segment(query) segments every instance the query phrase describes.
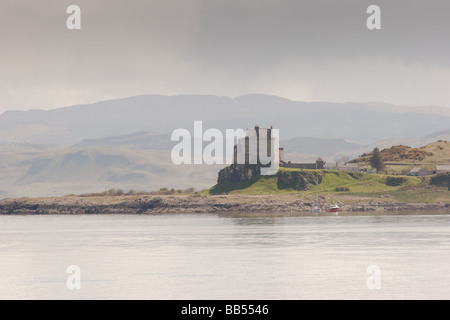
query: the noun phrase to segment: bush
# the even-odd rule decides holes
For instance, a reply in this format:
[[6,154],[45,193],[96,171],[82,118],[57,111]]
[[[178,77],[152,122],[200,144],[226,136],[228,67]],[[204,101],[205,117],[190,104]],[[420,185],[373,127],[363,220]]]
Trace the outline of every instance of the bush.
[[337,192],[347,192],[351,190],[347,187],[336,187],[335,190]]
[[[120,189],[108,189],[110,190],[101,193],[100,196],[120,196],[124,195],[124,191]],[[95,195],[94,193],[93,195]]]
[[161,189],[157,191],[153,194],[160,195],[170,195],[174,194],[175,190],[173,189],[169,190],[168,188],[159,188]]
[[193,187],[191,187],[186,189],[182,192],[187,193],[194,193],[195,192],[195,188]]
[[358,180],[362,178],[363,176],[363,174],[358,172],[359,173],[355,172],[348,172],[346,173],[354,179],[357,179]]
[[407,181],[407,179],[402,177],[387,177],[386,181],[386,185],[389,186],[399,186],[403,184]]
[[444,174],[439,174],[433,177],[430,181],[430,185],[439,186],[447,186],[450,191],[450,173],[442,173]]
[[169,195],[187,193],[193,193],[195,192],[195,188],[191,187],[183,190],[181,189],[176,189],[176,190],[173,188],[169,190],[168,188],[160,188],[160,190],[159,190],[150,194],[161,195]]

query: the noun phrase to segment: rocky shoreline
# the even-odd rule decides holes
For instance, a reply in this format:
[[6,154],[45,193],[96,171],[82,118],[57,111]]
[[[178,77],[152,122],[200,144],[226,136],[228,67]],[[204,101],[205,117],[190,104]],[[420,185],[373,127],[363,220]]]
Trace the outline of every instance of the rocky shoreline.
[[[97,197],[91,198],[75,197],[5,199],[0,201],[0,215],[70,215],[93,214],[167,214],[206,213],[234,213],[238,214],[251,213],[277,213],[299,215],[311,215],[311,208],[317,204],[307,199],[285,199],[281,197],[243,196],[209,196],[192,195],[188,196],[145,196],[123,197]],[[367,203],[349,204],[339,203],[342,215],[403,213],[410,212],[434,212],[446,214],[450,214],[450,203],[411,203],[379,202],[371,201]],[[329,206],[324,197],[319,204],[323,213]]]

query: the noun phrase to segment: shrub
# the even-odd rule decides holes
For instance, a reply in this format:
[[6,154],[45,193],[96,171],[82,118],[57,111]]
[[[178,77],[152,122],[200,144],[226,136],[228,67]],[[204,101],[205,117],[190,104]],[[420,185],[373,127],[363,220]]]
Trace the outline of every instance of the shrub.
[[351,190],[347,187],[336,187],[335,190],[337,192],[347,192]]
[[175,190],[173,189],[169,190],[168,188],[159,188],[161,189],[155,192],[154,193],[154,194],[159,195],[170,195],[174,194]]
[[386,180],[386,185],[389,186],[399,186],[403,184],[407,181],[407,179],[402,177],[387,177]]
[[194,193],[195,192],[195,188],[193,187],[191,187],[186,189],[182,192],[187,193]]
[[444,174],[439,174],[430,179],[430,185],[439,186],[447,186],[449,189],[450,191],[450,173],[442,173]]
[[362,178],[363,176],[363,174],[358,172],[359,173],[355,172],[348,172],[346,173],[354,179],[358,179],[358,180]]

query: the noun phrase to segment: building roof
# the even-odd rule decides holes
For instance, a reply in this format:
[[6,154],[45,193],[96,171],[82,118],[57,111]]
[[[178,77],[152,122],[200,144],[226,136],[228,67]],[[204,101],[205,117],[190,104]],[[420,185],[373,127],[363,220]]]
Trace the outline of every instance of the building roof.
[[413,173],[420,172],[422,170],[426,170],[423,168],[414,168],[412,169],[408,172]]
[[344,167],[356,167],[354,168],[358,167],[359,169],[359,165],[358,165],[354,163],[346,163],[345,162]]
[[437,171],[450,171],[450,165],[437,165],[436,168]]

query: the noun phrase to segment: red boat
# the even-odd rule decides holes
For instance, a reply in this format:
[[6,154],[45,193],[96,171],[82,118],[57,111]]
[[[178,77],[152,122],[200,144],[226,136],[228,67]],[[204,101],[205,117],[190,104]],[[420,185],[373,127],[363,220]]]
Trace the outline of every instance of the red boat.
[[332,205],[331,205],[329,209],[326,210],[326,212],[336,213],[339,212],[340,208],[338,205],[334,204]]

